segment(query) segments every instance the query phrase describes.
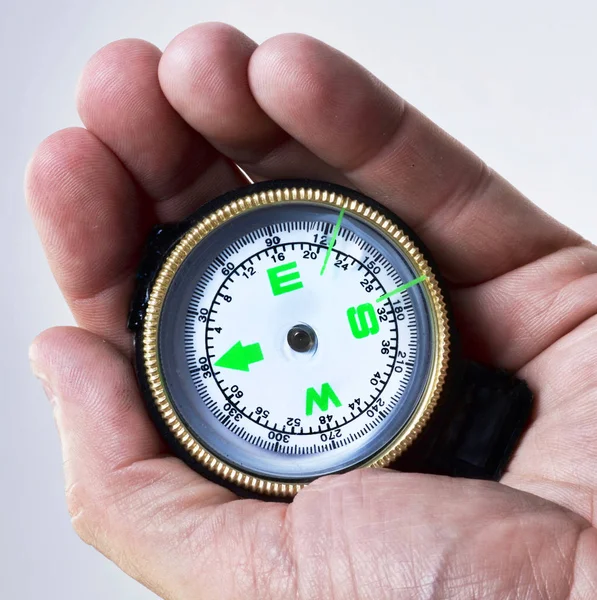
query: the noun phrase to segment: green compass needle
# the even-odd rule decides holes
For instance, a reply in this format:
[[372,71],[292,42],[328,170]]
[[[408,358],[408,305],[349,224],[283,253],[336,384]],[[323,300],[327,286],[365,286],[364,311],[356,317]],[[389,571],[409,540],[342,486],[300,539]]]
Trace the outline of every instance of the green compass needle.
[[376,302],[382,302],[395,295],[401,293],[414,286],[428,279],[427,275],[423,275],[399,286],[393,290],[377,298]]
[[263,355],[259,342],[245,346],[238,340],[215,364],[215,366],[242,371],[249,372],[249,365],[263,360]]
[[342,208],[340,212],[332,233],[322,267],[320,273],[321,276],[323,276],[328,262],[331,255],[332,249],[335,243],[340,229],[344,214],[346,209]]

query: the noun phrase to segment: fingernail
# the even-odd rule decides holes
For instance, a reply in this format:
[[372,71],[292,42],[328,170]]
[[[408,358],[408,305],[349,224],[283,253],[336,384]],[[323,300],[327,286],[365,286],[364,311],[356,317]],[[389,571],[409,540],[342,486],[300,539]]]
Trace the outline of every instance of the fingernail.
[[54,405],[56,401],[56,397],[47,381],[41,380],[42,386],[45,393],[48,399],[51,403],[53,405]]
[[29,349],[29,355],[30,367],[33,374],[41,382],[44,392],[53,405],[55,402],[55,395],[52,389],[48,378],[43,369],[41,369],[37,359],[38,357],[36,347],[34,343]]

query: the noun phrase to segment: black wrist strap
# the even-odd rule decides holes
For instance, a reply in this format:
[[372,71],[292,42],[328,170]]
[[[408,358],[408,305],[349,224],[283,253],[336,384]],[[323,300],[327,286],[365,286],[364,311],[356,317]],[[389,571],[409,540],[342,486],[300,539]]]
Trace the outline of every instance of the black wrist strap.
[[525,382],[508,372],[491,368],[472,362],[467,362],[464,366],[460,384],[453,387],[448,396],[436,409],[429,424],[410,449],[395,463],[395,468],[402,471],[420,472],[458,477],[499,480],[503,473],[529,420],[533,402],[533,395]]

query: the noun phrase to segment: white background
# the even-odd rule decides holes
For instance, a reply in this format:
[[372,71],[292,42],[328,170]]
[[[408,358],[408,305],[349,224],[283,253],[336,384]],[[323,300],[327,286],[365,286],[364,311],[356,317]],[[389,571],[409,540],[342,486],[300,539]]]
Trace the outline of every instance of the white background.
[[[504,0],[500,2],[448,0],[406,1],[240,0],[101,0],[0,0],[0,214],[2,263],[0,267],[0,362],[3,425],[0,440],[0,598],[10,600],[59,599],[64,600],[147,599],[153,597],[72,534],[62,495],[61,460],[50,409],[36,381],[28,374],[27,345],[40,329],[72,322],[51,276],[23,204],[22,178],[27,160],[37,143],[56,129],[79,123],[74,106],[74,91],[78,75],[86,60],[101,46],[121,37],[143,37],[162,47],[178,32],[200,21],[223,20],[240,27],[259,42],[280,32],[299,31],[314,35],[352,55],[456,137],[462,140],[542,207],[592,240],[597,242],[597,111],[596,42],[597,4],[593,1]],[[20,444],[25,424],[37,443],[26,448]]]

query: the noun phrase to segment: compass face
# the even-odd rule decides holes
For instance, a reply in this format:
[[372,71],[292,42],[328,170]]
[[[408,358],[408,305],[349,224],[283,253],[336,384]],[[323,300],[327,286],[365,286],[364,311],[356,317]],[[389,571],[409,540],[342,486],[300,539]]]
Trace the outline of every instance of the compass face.
[[277,203],[252,202],[203,221],[207,229],[188,234],[178,245],[179,255],[165,272],[167,281],[152,290],[158,309],[145,327],[145,346],[154,349],[159,367],[159,382],[153,387],[159,409],[180,442],[207,467],[254,489],[266,482],[287,482],[293,492],[312,478],[369,464],[384,464],[405,448],[426,420],[442,387],[448,346],[443,299],[424,258],[395,225],[373,213],[362,204],[340,195],[318,194],[286,201],[279,191]]

